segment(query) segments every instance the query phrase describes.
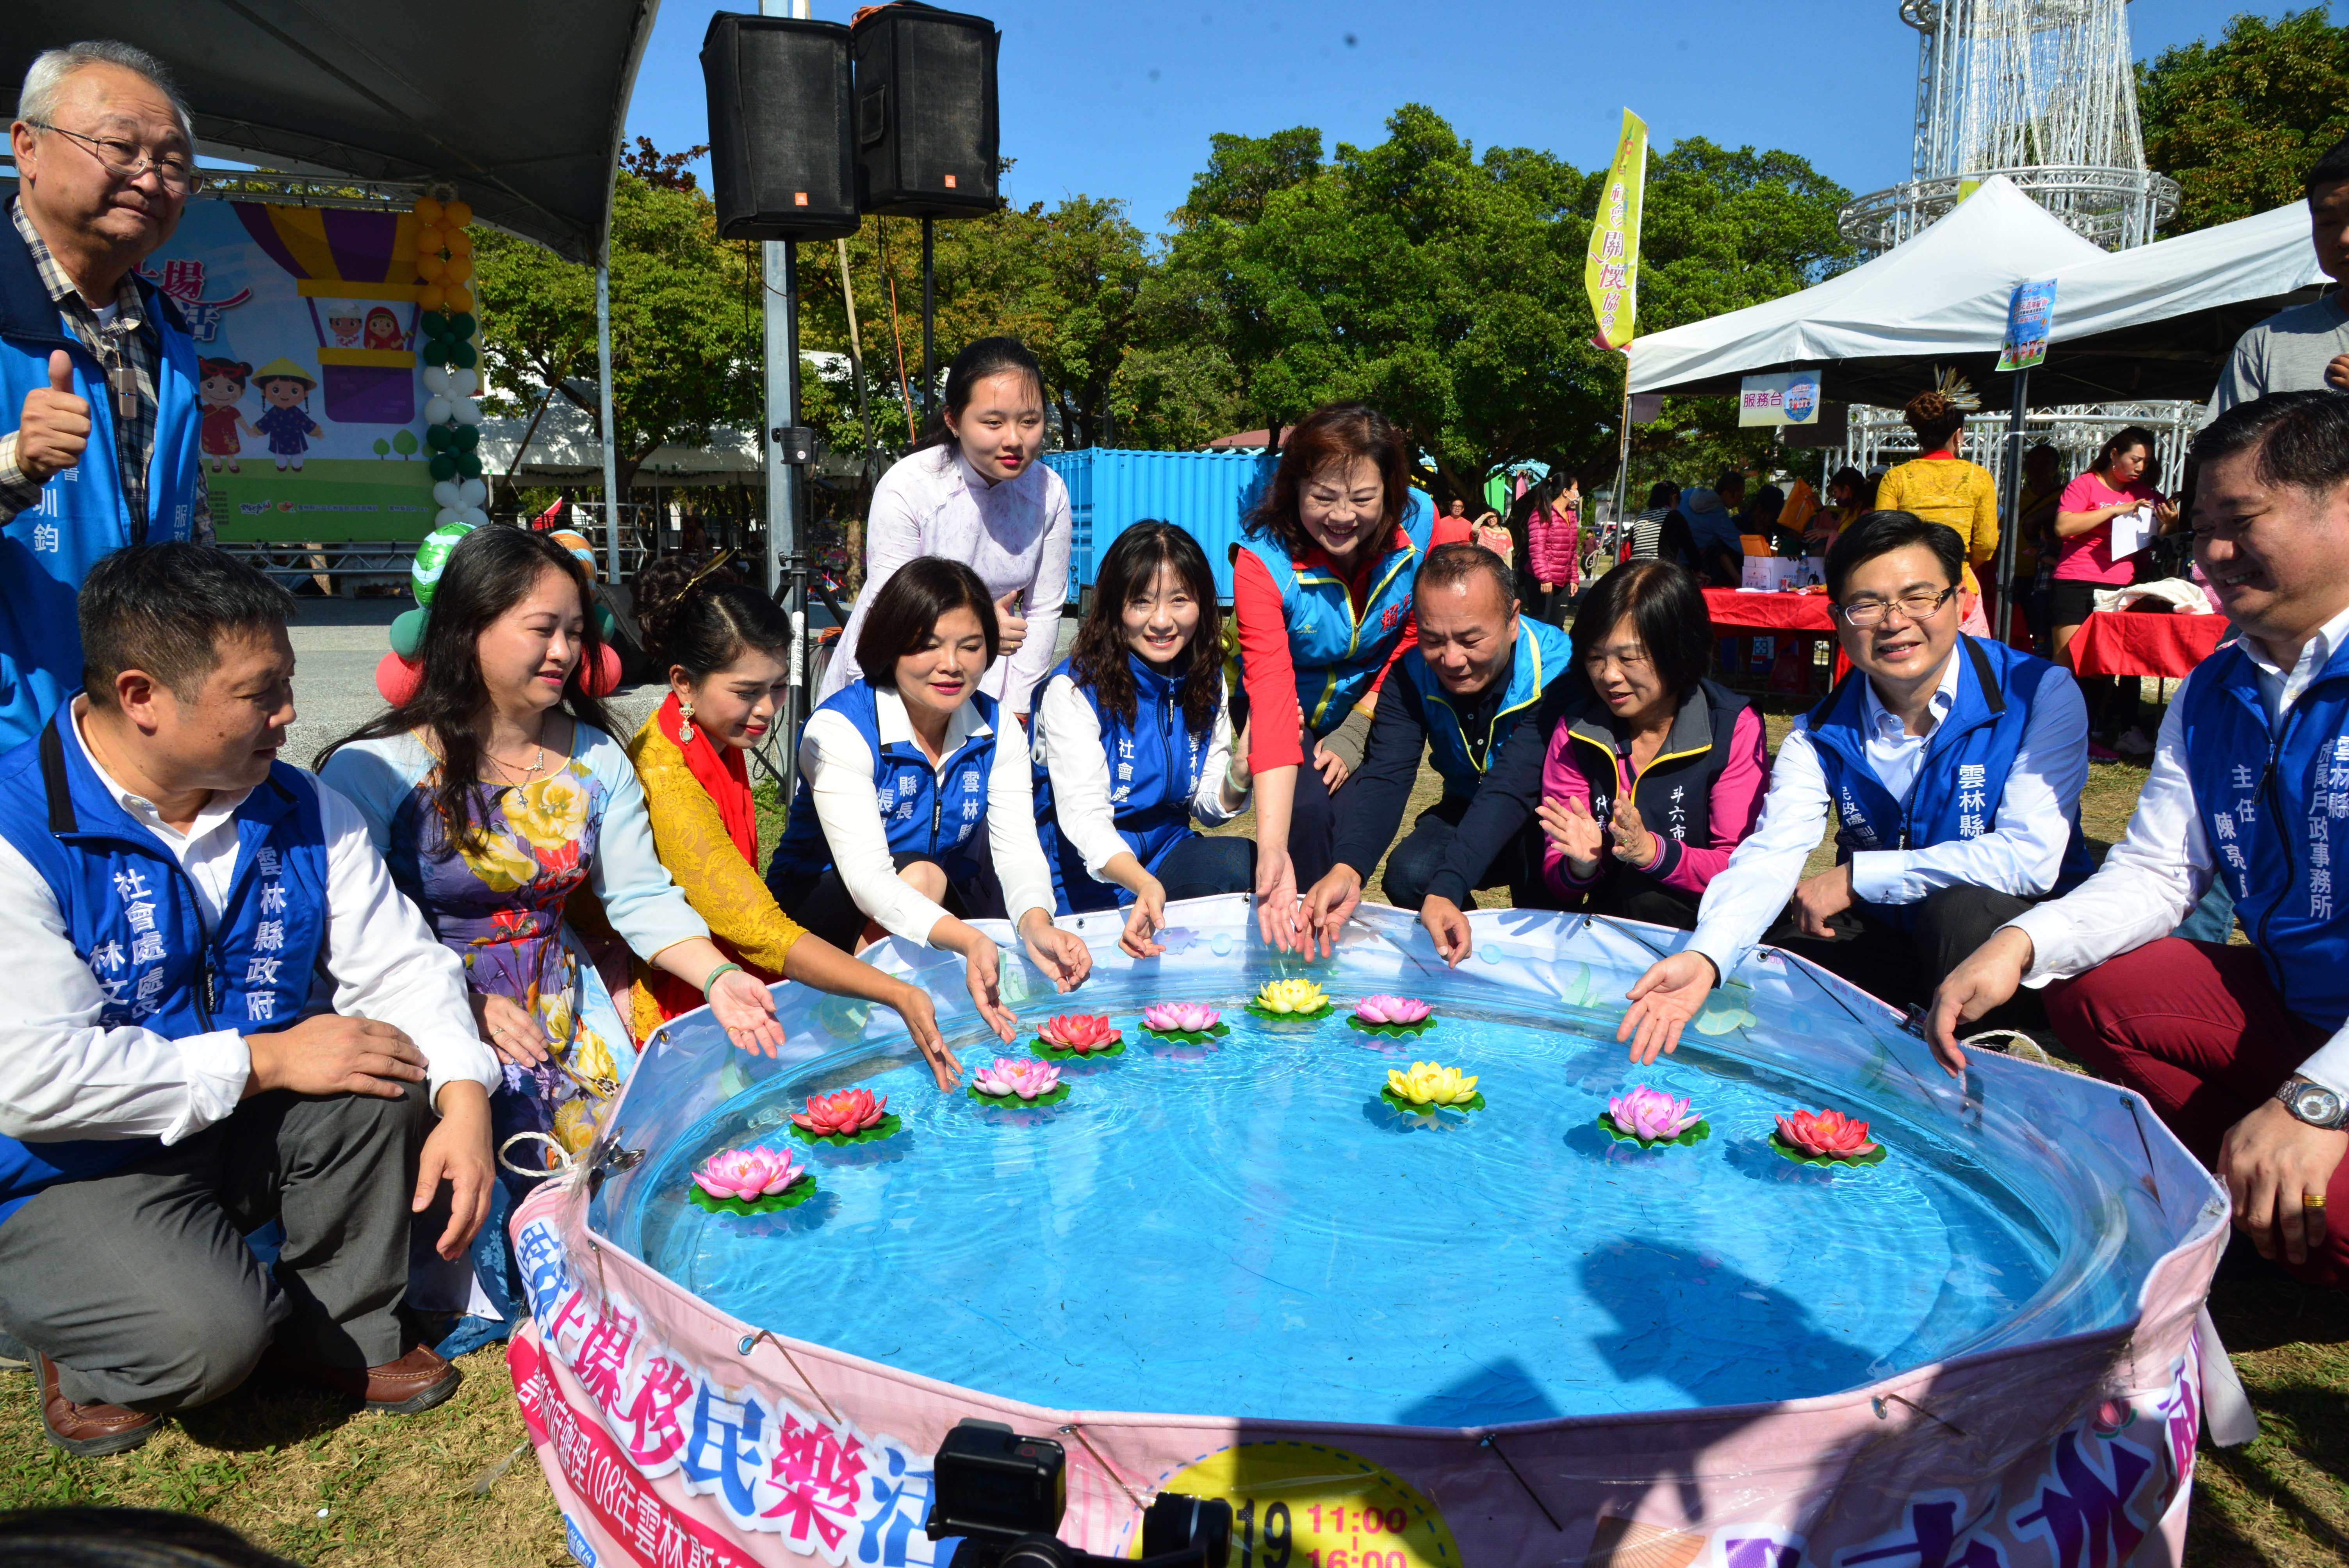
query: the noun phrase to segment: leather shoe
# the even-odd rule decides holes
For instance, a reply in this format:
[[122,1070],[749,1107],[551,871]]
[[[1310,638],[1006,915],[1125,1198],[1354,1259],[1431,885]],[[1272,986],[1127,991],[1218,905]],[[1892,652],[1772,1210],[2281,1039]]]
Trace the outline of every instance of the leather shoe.
[[274,1346],[268,1355],[279,1371],[330,1393],[362,1401],[368,1411],[393,1414],[410,1414],[430,1409],[451,1398],[463,1378],[459,1367],[421,1344],[393,1361],[364,1368],[339,1367],[318,1363]]
[[43,1424],[48,1443],[76,1457],[96,1457],[123,1452],[144,1445],[160,1425],[160,1416],[108,1404],[75,1404],[61,1394],[57,1364],[36,1351],[33,1357],[37,1375]]

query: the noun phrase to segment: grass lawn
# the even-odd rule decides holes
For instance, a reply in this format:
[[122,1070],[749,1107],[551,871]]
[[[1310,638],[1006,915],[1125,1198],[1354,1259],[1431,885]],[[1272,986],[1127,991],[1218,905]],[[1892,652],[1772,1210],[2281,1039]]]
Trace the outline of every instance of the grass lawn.
[[[70,1504],[133,1506],[198,1511],[242,1531],[264,1548],[305,1563],[348,1568],[549,1568],[569,1562],[561,1524],[533,1454],[515,1451],[524,1439],[502,1355],[494,1348],[465,1358],[466,1385],[451,1403],[418,1418],[354,1417],[316,1399],[245,1391],[176,1422],[138,1453],[91,1461],[67,1460],[45,1445],[28,1374],[0,1374],[0,1510]],[[2305,1287],[2269,1270],[2224,1276],[2211,1297],[2215,1318],[2262,1418],[2262,1436],[2241,1449],[2200,1453],[2188,1562],[2195,1568],[2349,1564],[2349,1297]],[[2090,836],[2118,839],[2146,770],[2112,763],[2093,768],[2082,815]],[[1435,798],[1433,775],[1423,775],[1414,810]],[[1783,715],[1770,723],[1774,745],[1786,728]]]

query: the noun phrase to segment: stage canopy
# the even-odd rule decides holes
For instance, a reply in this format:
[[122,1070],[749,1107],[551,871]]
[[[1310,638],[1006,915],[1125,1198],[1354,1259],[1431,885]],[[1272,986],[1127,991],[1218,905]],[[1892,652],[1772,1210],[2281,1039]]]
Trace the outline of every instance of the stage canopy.
[[1632,392],[1735,393],[1743,376],[1817,366],[1829,400],[1898,406],[1930,384],[1938,366],[1962,370],[1992,408],[2008,401],[2007,378],[1992,373],[2014,284],[2054,277],[2058,283],[2049,358],[2032,372],[2028,398],[2035,406],[2208,397],[2236,336],[2263,316],[2304,298],[2324,279],[2316,267],[2305,202],[2149,245],[2108,254],[2075,234],[2002,178],[1994,178],[1920,235],[1855,269],[1793,295],[1638,339],[1630,347]]
[[191,106],[203,152],[277,170],[401,182],[444,179],[455,183],[480,220],[536,241],[575,261],[594,261],[606,213],[615,149],[657,0],[574,0],[556,8],[525,0],[424,4],[396,0],[328,5],[314,0],[118,0],[101,8],[58,0],[13,0],[0,10],[0,89],[12,95],[38,51],[90,36],[115,37],[153,52],[173,70]]

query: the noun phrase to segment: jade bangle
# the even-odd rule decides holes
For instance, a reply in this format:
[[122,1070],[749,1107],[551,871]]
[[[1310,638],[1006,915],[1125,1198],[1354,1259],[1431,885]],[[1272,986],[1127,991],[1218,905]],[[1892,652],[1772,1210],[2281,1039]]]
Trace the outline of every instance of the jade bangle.
[[712,969],[705,979],[701,987],[707,999],[716,981],[728,972],[742,972],[742,965],[730,961],[723,963]]

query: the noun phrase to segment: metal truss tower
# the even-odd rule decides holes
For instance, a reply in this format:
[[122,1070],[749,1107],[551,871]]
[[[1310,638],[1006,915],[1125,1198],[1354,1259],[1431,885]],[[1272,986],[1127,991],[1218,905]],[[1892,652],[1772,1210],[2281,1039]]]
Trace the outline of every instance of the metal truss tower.
[[2147,169],[2138,123],[2126,0],[1900,0],[1899,15],[1921,37],[1911,178],[1899,185],[1859,197],[1839,211],[1842,234],[1872,253],[1898,245],[1947,212],[1984,177],[2002,174],[2074,230],[2109,250],[2146,243],[2178,204],[2177,183]]

